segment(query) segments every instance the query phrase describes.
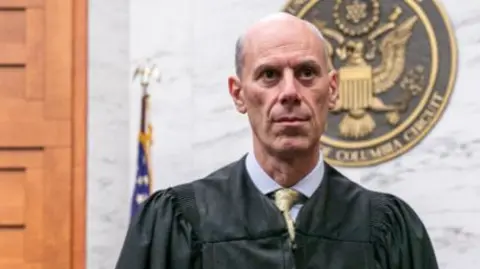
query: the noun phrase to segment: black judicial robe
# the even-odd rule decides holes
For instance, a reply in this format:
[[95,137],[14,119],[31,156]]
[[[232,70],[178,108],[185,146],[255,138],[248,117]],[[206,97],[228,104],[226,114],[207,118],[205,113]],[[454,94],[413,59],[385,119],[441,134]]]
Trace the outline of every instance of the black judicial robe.
[[405,202],[395,196],[368,190],[351,181],[327,164],[323,181],[313,195],[306,202],[300,211],[296,221],[296,247],[291,247],[285,222],[272,200],[260,192],[251,181],[245,168],[243,158],[216,171],[204,178],[187,184],[155,192],[143,205],[141,212],[132,220],[115,269],[272,269],[289,268],[308,269],[438,269],[437,263],[430,239],[419,217]]

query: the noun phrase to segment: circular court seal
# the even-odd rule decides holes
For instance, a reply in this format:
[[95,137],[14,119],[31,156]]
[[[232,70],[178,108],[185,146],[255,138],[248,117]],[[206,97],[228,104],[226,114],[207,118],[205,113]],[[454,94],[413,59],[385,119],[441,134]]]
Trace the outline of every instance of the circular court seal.
[[457,47],[453,31],[445,12],[438,2],[433,0],[292,0],[284,7],[284,11],[310,22],[322,32],[326,41],[326,50],[328,54],[329,67],[338,71],[339,99],[335,108],[330,112],[325,133],[321,139],[324,155],[327,161],[334,165],[354,167],[374,165],[390,160],[406,152],[420,142],[434,126],[444,111],[453,90],[457,69]]

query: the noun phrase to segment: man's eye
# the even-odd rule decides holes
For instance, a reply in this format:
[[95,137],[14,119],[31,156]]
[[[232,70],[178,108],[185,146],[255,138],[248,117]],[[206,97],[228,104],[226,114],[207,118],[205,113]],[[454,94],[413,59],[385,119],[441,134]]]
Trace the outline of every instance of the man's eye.
[[314,71],[312,68],[302,68],[299,73],[299,76],[303,79],[309,79],[316,75],[315,69]]
[[278,74],[275,70],[266,70],[265,72],[264,70],[263,77],[269,80],[277,78]]

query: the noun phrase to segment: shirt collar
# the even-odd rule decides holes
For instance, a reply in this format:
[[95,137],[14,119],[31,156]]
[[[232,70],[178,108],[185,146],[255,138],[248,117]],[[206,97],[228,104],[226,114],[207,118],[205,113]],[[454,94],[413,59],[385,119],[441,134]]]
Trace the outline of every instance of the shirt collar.
[[[246,158],[245,162],[247,171],[251,179],[258,189],[264,194],[268,194],[281,188],[283,188],[265,172],[256,159],[253,153],[249,153]],[[318,162],[314,169],[296,184],[292,188],[306,196],[310,198],[320,184],[322,180],[324,172],[324,168],[323,157],[320,152],[320,157]]]

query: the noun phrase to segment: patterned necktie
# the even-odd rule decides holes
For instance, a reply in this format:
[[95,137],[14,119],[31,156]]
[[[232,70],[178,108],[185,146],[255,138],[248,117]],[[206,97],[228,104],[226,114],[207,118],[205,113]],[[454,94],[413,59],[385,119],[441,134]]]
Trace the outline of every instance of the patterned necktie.
[[298,192],[292,189],[285,188],[287,189],[280,189],[275,192],[275,203],[281,212],[286,222],[291,241],[293,243],[295,238],[294,221],[290,215],[290,211],[293,205],[298,201],[300,196]]

